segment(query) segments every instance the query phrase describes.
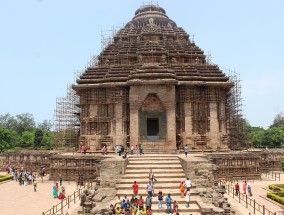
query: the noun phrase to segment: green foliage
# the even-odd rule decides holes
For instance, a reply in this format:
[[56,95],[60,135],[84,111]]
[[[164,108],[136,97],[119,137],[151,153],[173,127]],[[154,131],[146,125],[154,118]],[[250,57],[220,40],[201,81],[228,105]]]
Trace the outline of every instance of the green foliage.
[[14,177],[10,175],[6,175],[8,176],[0,176],[0,182],[6,181],[9,180],[10,180]]
[[255,147],[284,147],[284,125],[282,125],[279,121],[281,120],[277,120],[278,123],[273,124],[273,126],[270,126],[268,129],[264,129],[260,127],[252,127],[246,120],[244,126],[245,140],[248,145],[252,145]]
[[13,130],[6,128],[0,127],[0,152],[4,151],[6,149],[13,148],[11,147],[15,146],[18,141],[19,137],[19,135]]
[[25,148],[29,147],[40,148],[45,148],[50,149],[53,147],[54,135],[52,131],[51,132],[52,125],[50,121],[46,120],[36,126],[33,115],[29,113],[19,114],[21,115],[11,116],[9,113],[4,115],[0,115],[0,151],[10,151],[19,147],[23,147]]
[[267,197],[283,205],[284,205],[284,198],[280,196],[283,196],[282,193],[278,193],[268,192],[267,195]]
[[277,114],[274,119],[273,122],[273,123],[270,127],[270,128],[275,127],[284,126],[284,112],[280,112],[282,113]]
[[35,137],[35,135],[34,131],[24,131],[21,136],[20,141],[22,147],[29,147],[33,145]]
[[38,129],[36,129],[35,133],[34,142],[34,146],[35,148],[39,148],[42,144],[42,142],[44,134],[42,130]]

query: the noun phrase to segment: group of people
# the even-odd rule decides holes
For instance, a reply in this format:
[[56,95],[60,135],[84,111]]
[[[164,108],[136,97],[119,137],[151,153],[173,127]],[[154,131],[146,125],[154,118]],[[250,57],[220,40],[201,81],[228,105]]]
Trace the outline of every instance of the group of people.
[[53,187],[52,192],[53,198],[57,198],[61,200],[62,200],[66,198],[66,193],[65,188],[62,184],[62,177],[60,174],[59,180],[59,184],[56,182]]
[[[149,182],[146,187],[147,191],[147,195],[145,200],[142,195],[138,196],[139,190],[139,186],[136,180],[132,185],[133,193],[132,197],[129,200],[126,195],[122,200],[119,195],[115,205],[111,205],[112,211],[113,209],[113,214],[120,215],[118,214],[135,215],[152,215],[152,202],[154,197],[157,197],[159,210],[163,209],[163,204],[166,204],[166,213],[178,213],[178,201],[173,199],[170,193],[164,196],[162,190],[158,190],[157,196],[155,193],[155,183],[157,180],[154,175],[152,169],[150,169],[149,176]],[[181,197],[185,196],[186,200],[187,207],[189,207],[190,197],[190,189],[192,185],[188,177],[185,181],[181,181],[180,186]]]
[[[246,195],[248,191],[248,195],[252,196],[252,192],[251,187],[248,183],[247,185],[247,181],[244,181],[243,184],[243,193]],[[238,182],[235,184],[235,194],[237,197],[240,193],[240,186]]]
[[143,151],[143,145],[142,144],[138,144],[140,145],[136,145],[134,148],[133,144],[130,148],[130,151],[131,155],[134,155],[134,152],[137,156],[140,155],[144,154]]
[[37,186],[36,175],[37,174],[32,171],[24,170],[23,167],[19,170],[16,168],[12,166],[7,166],[6,170],[7,174],[9,174],[13,176],[13,180],[14,180],[19,183],[20,187],[21,185],[25,186],[29,185],[33,185],[34,189],[34,192],[38,191],[37,190]]

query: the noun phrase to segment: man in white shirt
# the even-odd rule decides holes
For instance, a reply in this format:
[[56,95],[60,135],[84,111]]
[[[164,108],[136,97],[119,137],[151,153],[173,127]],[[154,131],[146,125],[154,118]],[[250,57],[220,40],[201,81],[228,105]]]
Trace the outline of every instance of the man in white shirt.
[[187,191],[190,191],[190,189],[192,185],[191,180],[190,182],[189,178],[187,178],[184,183]]

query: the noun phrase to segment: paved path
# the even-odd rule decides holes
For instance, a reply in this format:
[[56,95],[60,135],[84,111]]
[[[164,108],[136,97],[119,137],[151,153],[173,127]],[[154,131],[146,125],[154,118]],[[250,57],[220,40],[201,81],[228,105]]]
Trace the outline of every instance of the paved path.
[[[268,191],[268,185],[271,184],[283,184],[284,182],[284,177],[283,173],[281,176],[281,180],[280,181],[276,181],[272,179],[267,177],[263,174],[262,176],[262,180],[260,182],[259,180],[255,181],[252,180],[247,183],[251,185],[252,189],[253,196],[249,198],[254,199],[255,199],[256,203],[260,204],[262,207],[263,205],[272,212],[276,212],[277,215],[283,215],[284,213],[284,206],[282,207],[279,206],[270,201],[265,198]],[[231,194],[230,198],[229,196],[229,201],[233,207],[241,207],[241,205],[244,206],[244,202],[240,205],[238,201],[238,198],[233,199]],[[242,193],[243,193],[242,187],[243,185],[243,181],[239,181],[241,194]],[[255,213],[258,214],[260,213]]]
[[[38,191],[34,192],[32,185],[24,186],[19,186],[19,184],[14,181],[3,183],[0,184],[0,215],[41,215],[43,211],[47,211],[54,205],[60,203],[60,199],[54,199],[52,196],[52,188],[55,182],[51,181],[48,181],[46,176],[43,181],[44,182],[38,181]],[[66,189],[66,194],[69,195],[73,193],[76,189],[76,182],[62,182]]]

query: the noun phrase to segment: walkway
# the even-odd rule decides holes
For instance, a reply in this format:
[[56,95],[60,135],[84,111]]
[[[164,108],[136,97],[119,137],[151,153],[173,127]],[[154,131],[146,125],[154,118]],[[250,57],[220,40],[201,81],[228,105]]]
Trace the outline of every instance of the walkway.
[[[42,184],[42,181],[38,181],[38,191],[34,192],[32,185],[24,186],[19,186],[19,184],[14,181],[3,183],[0,184],[0,206],[1,204],[0,213],[2,215],[40,215],[43,211],[47,211],[54,205],[58,204],[61,201],[58,199],[54,199],[52,196],[52,189],[54,182],[52,181],[48,181],[48,177],[45,177]],[[76,189],[76,182],[65,182],[65,184],[63,180],[63,184],[66,189],[66,194],[69,195],[73,193]]]

